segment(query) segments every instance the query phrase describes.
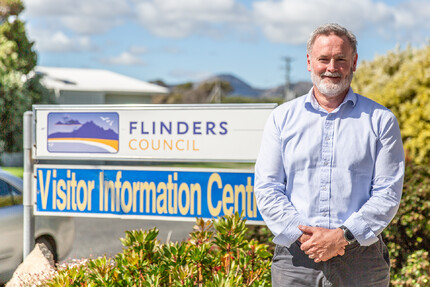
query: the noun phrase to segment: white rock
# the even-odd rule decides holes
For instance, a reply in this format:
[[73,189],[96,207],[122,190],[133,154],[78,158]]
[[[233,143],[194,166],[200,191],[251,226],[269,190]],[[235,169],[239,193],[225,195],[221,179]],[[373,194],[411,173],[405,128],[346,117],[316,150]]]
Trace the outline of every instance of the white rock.
[[28,282],[23,282],[23,278],[30,278],[34,279],[39,276],[39,277],[43,277],[44,274],[52,273],[55,269],[55,265],[52,254],[43,243],[38,243],[35,247],[31,253],[26,257],[23,263],[21,263],[15,271],[12,278],[4,287],[12,287],[31,286],[26,284],[24,284]]

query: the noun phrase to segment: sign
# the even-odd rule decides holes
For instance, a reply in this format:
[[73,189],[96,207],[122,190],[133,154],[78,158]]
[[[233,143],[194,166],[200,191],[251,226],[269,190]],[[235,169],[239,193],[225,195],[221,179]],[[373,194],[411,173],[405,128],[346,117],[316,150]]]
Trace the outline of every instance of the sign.
[[170,161],[217,161],[254,162],[258,154],[263,130],[266,121],[275,104],[234,104],[230,105],[159,105],[125,106],[51,106],[35,105],[34,109],[36,128],[36,145],[34,157],[38,159],[87,159],[120,160],[129,159],[133,160]]
[[140,217],[150,219],[166,219],[186,221],[194,221],[196,217],[208,219],[240,212],[250,222],[262,223],[262,217],[258,211],[254,194],[254,176],[252,172],[224,169],[213,170],[203,169],[157,169],[137,168],[121,166],[75,166],[53,165],[34,165],[34,171],[35,211],[35,215],[60,215],[94,217],[125,217],[129,218]]

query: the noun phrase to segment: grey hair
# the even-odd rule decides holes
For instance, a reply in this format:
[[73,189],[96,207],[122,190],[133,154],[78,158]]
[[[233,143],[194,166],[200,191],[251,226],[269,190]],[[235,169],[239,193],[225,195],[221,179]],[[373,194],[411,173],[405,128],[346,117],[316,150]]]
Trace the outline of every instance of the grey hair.
[[337,24],[333,23],[328,23],[330,24],[325,24],[318,27],[311,33],[309,39],[307,43],[307,53],[310,55],[312,51],[313,46],[317,36],[334,34],[340,37],[346,37],[348,40],[353,50],[353,54],[357,54],[357,41],[355,36],[352,32],[345,28]]

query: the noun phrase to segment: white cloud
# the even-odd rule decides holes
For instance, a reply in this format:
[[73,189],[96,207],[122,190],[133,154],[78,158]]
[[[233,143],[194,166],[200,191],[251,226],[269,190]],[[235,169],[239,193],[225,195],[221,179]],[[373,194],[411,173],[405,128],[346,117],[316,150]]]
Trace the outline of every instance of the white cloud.
[[29,37],[32,41],[35,41],[35,45],[38,52],[68,52],[89,51],[95,49],[91,42],[90,38],[85,36],[79,37],[71,37],[67,35],[61,31],[55,31],[47,30],[35,29],[31,26],[27,26]]
[[397,8],[393,10],[393,14],[395,19],[394,29],[391,30],[390,36],[394,37],[398,40],[417,42],[423,43],[430,39],[430,2],[426,0],[412,0],[401,4]]
[[327,0],[309,0],[305,1],[299,0],[285,0],[281,1],[258,1],[253,4],[255,18],[261,26],[263,31],[268,38],[273,41],[294,44],[301,44],[306,42],[311,31],[321,24],[335,22],[347,27],[354,31],[362,29],[365,24],[375,24],[376,21],[386,20],[389,15],[386,5],[381,4],[375,10],[375,4],[370,0],[331,1]]
[[338,23],[350,29],[357,34],[361,31],[373,30],[386,37],[393,39],[399,40],[399,33],[405,36],[411,37],[418,34],[422,38],[423,26],[429,29],[430,3],[425,0],[414,0],[398,6],[390,6],[382,2],[373,0],[359,0],[341,1],[319,0],[287,0],[277,1],[266,0],[253,2],[253,10],[255,19],[268,39],[274,42],[294,44],[302,44],[306,42],[309,35],[313,29],[322,24],[327,23]]
[[99,0],[95,1],[81,0],[24,0],[24,4],[26,8],[23,16],[30,19],[43,19],[44,22],[54,24],[58,27],[60,25],[78,34],[87,35],[97,34],[105,32],[116,26],[121,25],[128,18],[133,15],[132,8],[128,0],[123,0],[119,1],[115,0]]
[[[409,0],[396,5],[378,0],[355,0],[343,1],[321,0],[256,0],[246,6],[235,0],[88,0],[24,0],[25,7],[24,18],[36,26],[39,31],[51,30],[60,46],[52,46],[53,39],[39,35],[44,32],[33,31],[32,33],[48,43],[36,43],[46,50],[62,50],[68,46],[73,50],[89,49],[89,39],[81,36],[91,36],[105,33],[128,22],[135,20],[149,32],[159,37],[180,38],[196,35],[204,35],[210,37],[219,37],[229,33],[243,40],[255,36],[256,27],[260,27],[267,39],[272,42],[294,44],[304,44],[312,30],[322,23],[335,22],[347,27],[357,34],[373,31],[385,38],[401,41],[423,41],[429,37],[430,23],[430,0]],[[77,43],[67,42],[76,39]]]
[[144,60],[140,57],[136,55],[129,52],[124,52],[119,55],[115,57],[101,59],[101,62],[105,64],[113,65],[128,66],[134,66],[143,65],[145,64]]
[[195,34],[211,34],[222,29],[224,25],[239,24],[249,21],[249,13],[244,6],[236,3],[235,0],[219,0],[215,1],[199,0],[149,0],[147,1],[136,1],[136,9],[140,23],[153,34],[161,37],[180,38]]
[[104,64],[122,66],[141,66],[146,64],[146,63],[142,58],[142,54],[146,53],[147,49],[145,47],[139,46],[131,46],[129,50],[122,53],[120,55],[108,58],[103,58],[99,60]]

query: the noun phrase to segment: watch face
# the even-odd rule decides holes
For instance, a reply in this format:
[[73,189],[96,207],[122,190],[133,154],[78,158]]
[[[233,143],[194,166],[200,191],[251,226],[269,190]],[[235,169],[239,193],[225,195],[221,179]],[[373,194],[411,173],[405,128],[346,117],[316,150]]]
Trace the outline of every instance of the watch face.
[[346,242],[347,240],[349,244],[350,244],[356,241],[355,237],[354,236],[350,230],[347,227],[343,226],[339,227],[344,231],[344,235]]
[[345,235],[348,241],[354,241],[355,239],[354,235],[352,234],[350,230],[346,229],[345,231]]

